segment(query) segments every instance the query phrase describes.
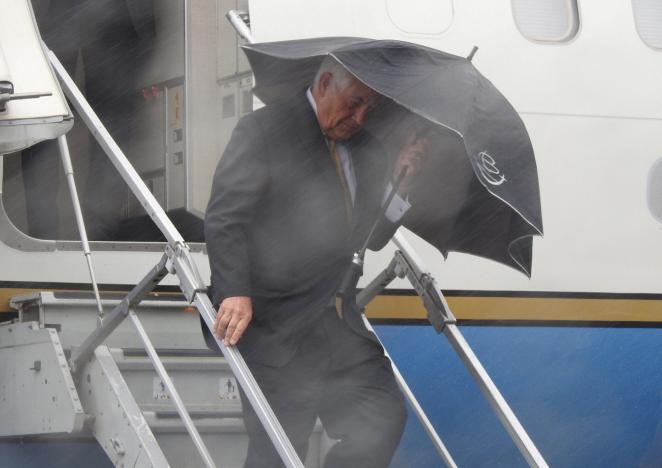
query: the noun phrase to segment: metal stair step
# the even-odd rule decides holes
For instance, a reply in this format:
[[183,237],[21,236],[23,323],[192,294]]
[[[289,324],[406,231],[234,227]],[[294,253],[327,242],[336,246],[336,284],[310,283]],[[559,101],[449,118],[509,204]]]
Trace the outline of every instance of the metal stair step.
[[[242,467],[249,439],[243,422],[237,384],[225,359],[220,356],[194,350],[166,350],[159,354],[164,365],[214,460],[222,467]],[[111,352],[120,371],[171,466],[182,467],[200,467],[201,460],[174,405],[168,396],[148,357],[139,350],[112,349]],[[322,426],[318,422],[309,443],[309,452],[305,464],[307,468],[316,468],[321,466],[322,457],[332,443],[324,434]]]
[[[241,410],[238,385],[225,359],[220,356],[198,355],[194,353],[187,353],[183,355],[172,355],[160,356],[164,365],[188,410],[193,414],[197,412],[215,412],[219,414],[239,415]],[[146,411],[174,411],[175,408],[166,389],[148,357],[132,355],[127,356],[121,349],[112,349],[112,354],[116,363],[139,406]]]

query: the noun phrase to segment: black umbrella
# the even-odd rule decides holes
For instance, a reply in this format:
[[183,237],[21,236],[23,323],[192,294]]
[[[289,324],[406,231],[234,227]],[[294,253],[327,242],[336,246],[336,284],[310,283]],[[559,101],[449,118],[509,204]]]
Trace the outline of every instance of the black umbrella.
[[343,37],[333,37],[244,45],[244,49],[256,78],[255,94],[267,104],[292,96],[311,84],[323,59],[330,55],[362,82],[388,99],[390,110],[379,113],[391,117],[383,120],[372,130],[388,143],[405,138],[414,129],[426,131],[433,144],[433,152],[410,195],[411,209],[407,212],[403,224],[436,247],[445,255],[450,251],[464,252],[496,260],[531,275],[532,235],[542,235],[542,221],[536,163],[531,143],[521,118],[501,93],[475,69],[470,60],[407,42]]

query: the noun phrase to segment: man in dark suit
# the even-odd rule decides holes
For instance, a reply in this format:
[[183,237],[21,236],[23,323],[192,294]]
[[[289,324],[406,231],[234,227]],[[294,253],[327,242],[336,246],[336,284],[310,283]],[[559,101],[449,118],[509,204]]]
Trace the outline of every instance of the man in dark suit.
[[[400,439],[407,414],[389,362],[373,334],[367,331],[357,310],[338,315],[332,300],[354,252],[358,249],[379,212],[387,184],[388,163],[383,148],[362,129],[367,116],[378,103],[379,96],[350,75],[331,58],[322,64],[311,89],[285,102],[268,106],[241,119],[215,173],[205,221],[205,233],[212,274],[212,303],[220,305],[214,332],[229,345],[237,345],[301,458],[305,456],[308,440],[318,416],[330,437],[338,440],[327,455],[325,467],[387,467]],[[250,438],[246,467],[280,467],[280,460],[248,401],[242,396],[245,420]],[[410,168],[401,195],[405,193],[419,166],[427,141],[411,141],[401,152],[394,167],[397,174],[405,164]],[[371,248],[382,247],[392,235],[407,202],[398,196],[387,212]]]

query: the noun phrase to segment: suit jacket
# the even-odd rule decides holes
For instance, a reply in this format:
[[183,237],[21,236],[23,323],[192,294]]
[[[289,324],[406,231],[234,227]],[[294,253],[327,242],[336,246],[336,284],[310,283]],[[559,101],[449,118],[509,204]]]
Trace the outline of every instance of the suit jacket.
[[[217,305],[225,298],[233,296],[251,296],[253,304],[253,320],[238,345],[246,360],[275,366],[284,365],[296,351],[300,339],[318,323],[322,313],[331,302],[355,251],[359,248],[379,212],[386,180],[387,156],[379,144],[365,132],[360,132],[347,142],[351,151],[357,182],[352,225],[347,222],[343,190],[315,115],[302,90],[300,95],[289,101],[268,106],[243,117],[236,127],[215,173],[205,220],[205,234],[211,269],[211,301]],[[370,247],[380,247],[387,242],[397,226],[383,220],[380,233]],[[357,315],[349,324],[359,333],[368,335]]]

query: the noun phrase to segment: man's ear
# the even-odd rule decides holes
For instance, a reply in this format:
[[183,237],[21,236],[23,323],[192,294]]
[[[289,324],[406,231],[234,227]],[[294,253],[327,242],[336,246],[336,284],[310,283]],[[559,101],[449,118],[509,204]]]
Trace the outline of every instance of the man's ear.
[[330,88],[333,79],[333,75],[329,72],[325,72],[321,74],[318,83],[318,91],[320,96],[324,96]]

